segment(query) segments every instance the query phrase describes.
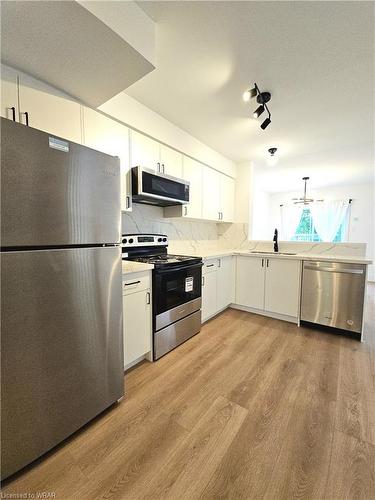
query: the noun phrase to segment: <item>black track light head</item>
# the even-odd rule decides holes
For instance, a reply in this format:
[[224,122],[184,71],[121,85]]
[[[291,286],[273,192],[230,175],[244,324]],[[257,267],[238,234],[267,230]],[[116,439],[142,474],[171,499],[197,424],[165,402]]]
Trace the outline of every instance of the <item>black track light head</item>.
[[272,147],[268,149],[268,153],[269,152],[271,156],[274,156],[277,150],[277,148],[276,147]]
[[264,130],[268,127],[271,122],[271,119],[270,118],[266,118],[261,125],[261,128]]
[[255,118],[257,118],[264,112],[264,108],[265,109],[263,105],[260,105],[255,111],[253,114],[254,119]]
[[249,101],[249,100],[257,95],[257,91],[255,87],[254,88],[246,90],[243,94],[243,99],[245,102]]

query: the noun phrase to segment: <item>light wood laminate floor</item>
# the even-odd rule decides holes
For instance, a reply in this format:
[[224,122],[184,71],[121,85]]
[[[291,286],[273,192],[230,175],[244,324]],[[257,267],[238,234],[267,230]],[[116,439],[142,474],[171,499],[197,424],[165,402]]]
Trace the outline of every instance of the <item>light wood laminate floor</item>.
[[369,286],[365,343],[303,328],[284,322],[229,309],[203,326],[201,333],[154,364],[143,362],[126,376],[126,398],[12,481],[5,484],[2,494],[54,492],[58,499],[204,499],[375,499],[375,286]]

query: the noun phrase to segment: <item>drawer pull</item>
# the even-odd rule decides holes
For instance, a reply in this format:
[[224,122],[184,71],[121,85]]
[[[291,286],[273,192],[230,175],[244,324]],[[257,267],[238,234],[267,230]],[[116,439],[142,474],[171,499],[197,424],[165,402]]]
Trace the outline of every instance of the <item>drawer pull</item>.
[[12,120],[15,121],[16,121],[16,109],[14,106],[10,108],[12,111]]
[[212,267],[215,265],[213,264],[208,264],[210,265],[206,265],[206,267]]
[[123,286],[129,286],[138,284],[142,281],[139,280],[137,281],[123,284],[125,285]]
[[146,295],[146,304],[149,305],[151,301],[151,297],[150,292],[147,292]]

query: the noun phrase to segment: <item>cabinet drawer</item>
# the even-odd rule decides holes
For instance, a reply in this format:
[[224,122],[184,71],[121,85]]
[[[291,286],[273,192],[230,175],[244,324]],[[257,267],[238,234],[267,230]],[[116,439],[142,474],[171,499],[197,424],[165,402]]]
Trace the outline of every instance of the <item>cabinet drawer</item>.
[[123,278],[122,285],[123,295],[127,295],[149,289],[151,289],[151,282],[149,274],[134,273],[130,275]]
[[204,262],[202,270],[202,275],[204,275],[210,272],[216,271],[219,267],[219,259],[215,258],[217,259],[211,259],[204,261]]

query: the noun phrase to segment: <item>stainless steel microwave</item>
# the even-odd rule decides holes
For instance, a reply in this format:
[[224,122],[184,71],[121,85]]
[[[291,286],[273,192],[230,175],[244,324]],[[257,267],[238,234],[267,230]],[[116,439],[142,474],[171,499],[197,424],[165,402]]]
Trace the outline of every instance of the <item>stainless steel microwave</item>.
[[190,203],[190,185],[189,181],[158,172],[138,166],[132,169],[132,199],[134,203],[140,203],[161,206],[170,206]]

